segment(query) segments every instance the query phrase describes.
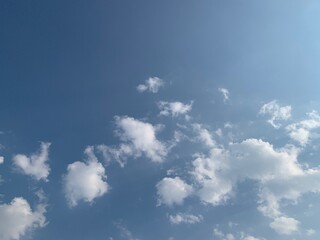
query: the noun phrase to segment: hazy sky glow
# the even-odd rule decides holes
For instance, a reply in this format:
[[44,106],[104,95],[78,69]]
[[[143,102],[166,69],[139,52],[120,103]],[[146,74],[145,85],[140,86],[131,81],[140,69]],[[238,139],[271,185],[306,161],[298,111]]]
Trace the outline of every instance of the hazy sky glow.
[[0,4],[0,66],[1,91],[0,98],[0,240],[199,240],[314,240],[319,238],[320,194],[320,99],[319,94],[320,64],[320,3],[314,0],[228,1],[205,0],[197,1],[107,1],[101,0],[83,1],[3,0]]

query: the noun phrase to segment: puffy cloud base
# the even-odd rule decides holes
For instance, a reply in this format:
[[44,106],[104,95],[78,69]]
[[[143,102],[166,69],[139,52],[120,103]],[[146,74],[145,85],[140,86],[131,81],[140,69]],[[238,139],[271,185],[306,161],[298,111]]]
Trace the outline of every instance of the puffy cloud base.
[[0,227],[0,240],[18,240],[23,236],[29,231],[35,230],[35,229],[44,227],[46,223],[46,219],[44,215],[45,211],[45,205],[39,204],[33,212],[28,202],[23,198],[19,197],[14,199],[8,204],[0,204],[0,218],[1,222]]

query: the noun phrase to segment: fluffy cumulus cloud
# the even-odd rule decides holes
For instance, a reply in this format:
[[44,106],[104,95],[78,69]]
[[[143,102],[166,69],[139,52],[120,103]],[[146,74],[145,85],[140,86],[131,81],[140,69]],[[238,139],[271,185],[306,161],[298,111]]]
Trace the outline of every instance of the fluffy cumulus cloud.
[[262,106],[259,112],[259,114],[264,115],[266,115],[270,117],[271,118],[266,121],[270,124],[275,128],[279,128],[281,126],[280,121],[287,120],[291,118],[291,106],[280,106],[276,100],[274,100],[267,103]]
[[67,173],[64,177],[64,189],[66,198],[70,207],[73,207],[77,205],[79,201],[91,203],[97,198],[102,196],[107,192],[109,188],[106,181],[105,169],[101,163],[97,160],[93,153],[93,147],[88,147],[85,152],[88,157],[86,162],[80,162],[78,161],[68,165],[67,169]]
[[3,164],[4,162],[4,157],[2,156],[0,156],[0,164]]
[[178,213],[174,215],[169,215],[169,221],[173,224],[180,224],[184,223],[189,224],[193,224],[201,222],[203,220],[203,216],[201,215],[196,215],[184,213]]
[[161,79],[157,77],[151,77],[147,79],[144,84],[141,84],[137,86],[137,91],[141,93],[142,92],[148,91],[152,93],[157,93],[159,91],[160,87],[163,87],[164,85],[164,81]]
[[50,168],[47,162],[48,162],[49,158],[49,151],[50,143],[46,143],[42,142],[40,146],[40,150],[37,152],[29,156],[22,154],[18,154],[13,157],[13,162],[16,167],[23,173],[31,176],[37,180],[47,180],[50,170]]
[[218,88],[218,91],[222,94],[223,98],[223,101],[226,102],[229,100],[230,96],[229,90],[225,88]]
[[299,143],[300,145],[305,146],[309,141],[312,136],[312,130],[320,127],[320,118],[319,114],[315,111],[313,111],[307,114],[308,118],[299,122],[288,125],[286,128],[290,137],[295,141]]
[[[275,149],[270,143],[257,139],[248,139],[238,143],[230,143],[227,148],[223,147],[213,147],[208,156],[199,154],[193,162],[193,169],[192,174],[198,187],[195,191],[202,201],[214,205],[219,205],[224,203],[233,196],[234,190],[239,182],[248,179],[258,182],[260,186],[258,209],[263,215],[272,219],[271,228],[281,234],[290,234],[298,230],[298,220],[288,217],[281,210],[281,204],[283,200],[297,202],[302,194],[309,192],[320,192],[320,169],[316,168],[310,169],[305,169],[298,163],[299,149],[291,145],[287,145],[282,148]],[[280,227],[284,222],[287,227]]]
[[10,203],[6,204],[0,204],[0,218],[1,222],[0,227],[0,240],[19,240],[28,232],[35,230],[35,229],[44,227],[46,223],[46,219],[44,215],[46,211],[46,206],[43,204],[38,204],[34,211],[32,210],[29,204],[23,197],[18,197],[13,199]]
[[184,201],[184,199],[191,195],[193,191],[193,188],[178,177],[173,178],[169,178],[167,177],[165,178],[164,178],[159,182],[156,185],[158,197],[158,203],[159,205],[163,204],[169,206],[177,205],[181,205]]
[[119,147],[115,148],[110,147],[105,145],[101,145],[96,148],[104,155],[104,156],[109,162],[113,159],[118,161],[123,165],[125,161],[128,157],[139,157],[143,155],[148,158],[155,162],[162,162],[168,153],[168,149],[165,143],[161,142],[156,138],[156,134],[160,127],[151,125],[152,124],[135,119],[131,117],[123,116],[125,117],[116,117],[117,134],[122,142]]
[[190,104],[185,104],[181,102],[175,101],[177,102],[168,102],[162,101],[158,103],[158,106],[160,110],[160,115],[166,116],[170,116],[176,117],[180,115],[184,115],[191,111],[193,102],[189,103]]
[[299,223],[296,219],[288,217],[283,216],[281,217],[275,218],[273,222],[271,222],[270,227],[280,234],[287,235],[289,235],[298,230],[298,227]]

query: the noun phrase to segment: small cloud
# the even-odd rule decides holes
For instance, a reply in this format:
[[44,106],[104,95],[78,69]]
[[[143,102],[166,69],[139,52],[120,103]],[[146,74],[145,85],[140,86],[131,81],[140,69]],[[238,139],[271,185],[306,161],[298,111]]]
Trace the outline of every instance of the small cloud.
[[235,238],[233,234],[232,233],[228,233],[226,234],[221,231],[217,228],[214,228],[213,231],[213,235],[219,239],[222,240],[235,240]]
[[29,156],[21,154],[18,154],[13,157],[13,161],[15,166],[23,173],[31,176],[37,180],[38,180],[42,179],[46,181],[50,171],[50,168],[47,162],[49,159],[49,148],[51,144],[52,143],[47,143],[41,142],[40,149],[38,152],[33,154]]
[[0,156],[0,164],[3,164],[4,162],[4,157],[2,156]]
[[316,231],[313,229],[308,229],[306,232],[307,236],[311,236],[315,235]]
[[223,96],[223,100],[225,103],[229,100],[230,96],[229,90],[225,88],[218,88],[218,90]]
[[229,122],[227,122],[224,124],[224,128],[229,128],[230,129],[234,127],[234,125]]
[[[220,230],[216,227],[213,231],[213,234],[217,239],[222,240],[237,240],[235,239],[242,240],[266,240],[263,238],[257,238],[253,236],[247,234],[243,232],[237,233],[225,233]],[[237,239],[236,237],[237,235]]]
[[278,233],[284,235],[289,235],[298,230],[299,221],[296,220],[296,219],[284,216],[280,216],[282,217],[275,218],[273,222],[271,222],[270,227],[276,231]]
[[102,196],[109,191],[109,187],[106,181],[105,169],[102,164],[98,162],[98,161],[94,155],[92,147],[88,147],[85,152],[88,157],[87,162],[80,162],[78,161],[68,165],[67,169],[67,173],[63,179],[65,196],[67,200],[70,207],[75,207],[81,199],[86,202],[91,203],[97,198]]
[[180,224],[184,223],[189,224],[193,224],[201,222],[203,220],[203,216],[201,215],[195,215],[183,213],[179,213],[175,215],[169,215],[169,221],[173,224]]
[[107,161],[111,161],[113,159],[119,162],[123,167],[127,157],[132,156],[136,158],[144,155],[152,161],[155,162],[162,162],[166,156],[168,152],[167,146],[156,138],[156,134],[159,130],[160,126],[155,126],[149,123],[138,120],[127,116],[119,117],[117,115],[116,120],[117,129],[116,132],[122,142],[119,147],[115,147],[115,148],[104,145],[97,146],[97,150],[101,152],[104,157]]
[[260,239],[250,235],[245,235],[247,236],[244,236],[240,239],[243,240],[260,240]]
[[116,225],[116,226],[120,232],[120,235],[121,239],[128,240],[139,240],[139,238],[134,237],[131,231],[124,225],[120,222],[118,222],[114,224]]
[[160,115],[167,116],[172,115],[170,116],[176,117],[180,115],[184,115],[191,111],[193,103],[192,100],[190,104],[185,104],[181,102],[175,101],[177,102],[168,102],[162,101],[158,103],[158,106],[160,110]]
[[267,115],[271,117],[267,122],[273,126],[274,128],[278,128],[282,126],[281,125],[279,122],[280,121],[287,120],[291,118],[291,106],[280,106],[275,99],[272,101],[267,103],[263,105],[260,109],[259,114],[263,115]]
[[156,185],[158,197],[158,205],[159,205],[163,204],[168,206],[179,205],[183,204],[185,198],[191,195],[193,191],[193,188],[178,177],[173,178],[169,178],[168,177],[164,178],[159,182]]
[[156,93],[159,91],[160,87],[163,87],[164,85],[164,81],[161,79],[157,77],[151,77],[147,79],[144,84],[141,84],[137,86],[137,91],[141,93],[144,92],[148,90],[149,92]]
[[301,121],[300,122],[291,124],[286,127],[287,132],[288,130],[289,135],[293,140],[297,141],[300,145],[305,146],[309,141],[312,136],[311,134],[311,130],[315,129],[320,127],[320,117],[318,113],[315,111],[313,111],[307,114],[309,118]]

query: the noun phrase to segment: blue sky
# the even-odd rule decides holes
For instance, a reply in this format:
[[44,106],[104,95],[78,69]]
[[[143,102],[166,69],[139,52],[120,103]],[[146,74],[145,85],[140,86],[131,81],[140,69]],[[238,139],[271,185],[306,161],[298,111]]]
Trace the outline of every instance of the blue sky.
[[249,0],[153,1],[108,1],[100,0],[84,1],[2,0],[0,4],[0,77],[1,81],[0,96],[0,240],[46,239],[75,240],[195,240],[281,240],[318,239],[320,229],[318,225],[320,181],[319,155],[320,101],[319,93],[320,31],[320,3],[313,0],[254,1]]

